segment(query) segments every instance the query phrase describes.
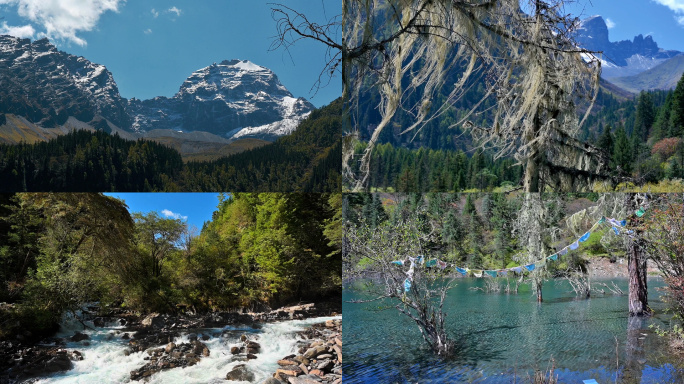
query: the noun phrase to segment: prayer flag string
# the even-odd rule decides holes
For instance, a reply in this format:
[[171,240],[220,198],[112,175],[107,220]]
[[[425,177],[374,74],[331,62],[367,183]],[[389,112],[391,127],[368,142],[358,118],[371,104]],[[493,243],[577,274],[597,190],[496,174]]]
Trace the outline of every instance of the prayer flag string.
[[[401,266],[411,263],[409,269],[406,273],[407,277],[404,283],[404,291],[408,292],[412,285],[416,264],[421,264],[427,267],[438,267],[442,270],[449,266],[453,266],[457,272],[464,276],[471,275],[478,278],[483,276],[496,277],[508,276],[508,271],[518,274],[534,271],[537,267],[541,267],[548,261],[557,261],[559,256],[567,255],[569,251],[578,249],[581,243],[588,241],[597,226],[604,224],[608,225],[617,236],[624,232],[632,238],[634,231],[625,229],[628,220],[623,220],[619,221],[615,219],[602,217],[585,233],[577,240],[553,254],[532,263],[526,265],[496,270],[484,270],[478,269],[472,270],[468,268],[454,265],[438,259],[425,260],[425,256],[421,255],[414,257],[409,257],[405,260],[395,260],[390,263]],[[638,217],[642,217],[645,213],[645,209],[641,207],[633,213]]]

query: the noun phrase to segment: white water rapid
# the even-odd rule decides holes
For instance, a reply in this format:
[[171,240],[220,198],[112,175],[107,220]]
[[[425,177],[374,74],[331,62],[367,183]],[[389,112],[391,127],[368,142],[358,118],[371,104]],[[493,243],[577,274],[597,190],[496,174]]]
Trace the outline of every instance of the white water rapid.
[[[147,383],[155,384],[166,383],[184,383],[193,384],[226,383],[225,376],[236,365],[244,363],[255,376],[253,383],[260,383],[278,369],[277,361],[289,354],[297,353],[297,332],[304,330],[310,325],[323,322],[329,319],[341,319],[341,317],[321,317],[303,320],[295,320],[263,324],[260,329],[243,327],[205,328],[191,331],[199,335],[209,335],[211,339],[203,341],[210,350],[210,356],[202,358],[199,363],[190,367],[170,369],[153,374]],[[146,352],[131,353],[127,357],[124,352],[127,348],[128,340],[121,340],[121,330],[125,327],[115,326],[83,331],[83,327],[78,324],[71,323],[62,326],[62,330],[57,336],[67,339],[77,331],[90,335],[90,340],[79,342],[68,342],[65,348],[69,350],[78,350],[83,354],[84,360],[74,362],[74,368],[70,371],[39,379],[36,383],[45,384],[82,384],[137,383],[130,380],[130,372],[141,367],[149,361],[145,360]],[[230,351],[230,347],[241,345],[239,337],[243,334],[249,334],[249,339],[255,339],[262,347],[255,360],[244,361],[234,361]],[[173,340],[177,344],[189,342],[187,333]],[[247,383],[234,381],[230,383]]]

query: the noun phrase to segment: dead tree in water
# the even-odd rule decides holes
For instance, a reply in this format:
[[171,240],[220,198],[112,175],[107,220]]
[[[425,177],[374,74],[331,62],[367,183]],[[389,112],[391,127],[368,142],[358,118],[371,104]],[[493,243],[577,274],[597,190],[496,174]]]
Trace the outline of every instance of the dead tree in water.
[[425,245],[433,241],[436,234],[429,228],[429,224],[420,219],[421,212],[414,212],[393,225],[386,223],[373,227],[363,222],[359,224],[346,223],[345,233],[348,243],[343,258],[350,265],[363,264],[363,270],[349,271],[345,279],[358,277],[372,279],[366,287],[373,299],[359,302],[387,300],[401,313],[413,320],[418,327],[424,339],[437,355],[446,356],[454,353],[454,342],[450,339],[445,326],[446,314],[443,310],[446,295],[454,279],[443,274],[443,270],[437,267],[427,267],[425,263],[428,255]]
[[[651,314],[651,310],[648,306],[647,277],[647,265],[646,242],[643,236],[643,231],[640,227],[642,222],[641,218],[631,215],[628,224],[633,232],[627,239],[628,244],[627,248],[629,283],[629,316],[647,316]],[[638,201],[641,195],[633,194],[625,194],[625,205],[627,208],[627,212],[633,213],[639,208]]]

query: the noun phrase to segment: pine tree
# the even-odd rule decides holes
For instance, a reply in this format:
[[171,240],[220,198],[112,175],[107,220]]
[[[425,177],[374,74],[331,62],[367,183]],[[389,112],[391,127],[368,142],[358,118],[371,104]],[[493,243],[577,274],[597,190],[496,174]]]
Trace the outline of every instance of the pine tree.
[[647,141],[650,131],[655,120],[655,110],[650,92],[642,91],[639,96],[637,104],[637,108],[633,133],[632,137],[636,137],[643,142]]
[[598,141],[598,146],[604,150],[610,155],[613,153],[614,140],[611,132],[612,128],[610,124],[606,124],[603,129],[602,133]]
[[670,116],[670,137],[680,137],[684,132],[684,74],[679,81],[672,95],[672,108]]
[[632,169],[632,150],[630,142],[623,125],[620,125],[616,131],[615,138],[615,142],[612,160],[614,168],[619,168],[626,173],[630,173]]

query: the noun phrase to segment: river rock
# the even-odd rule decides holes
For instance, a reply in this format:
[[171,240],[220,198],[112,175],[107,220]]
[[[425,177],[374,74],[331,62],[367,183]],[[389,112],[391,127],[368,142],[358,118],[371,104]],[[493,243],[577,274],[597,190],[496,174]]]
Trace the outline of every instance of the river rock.
[[232,346],[230,350],[231,354],[236,355],[240,353],[240,349],[242,348],[235,346],[233,348]]
[[289,366],[282,368],[276,369],[276,373],[281,375],[294,376],[300,375],[302,372],[301,368],[298,367],[300,366],[292,365],[293,366]]
[[322,371],[326,372],[333,368],[334,367],[334,363],[330,360],[325,360],[317,365],[317,369]]
[[170,343],[166,345],[165,350],[166,353],[169,354],[176,348],[176,344],[172,342],[170,342]]
[[160,314],[156,313],[151,313],[153,314],[150,314],[141,321],[141,325],[144,327],[150,328],[159,329],[163,328],[165,324],[165,320],[164,319]]
[[88,340],[90,338],[87,334],[79,333],[81,332],[77,332],[69,339],[74,342],[79,342],[84,340]]
[[288,360],[284,359],[280,360],[276,363],[282,366],[294,365],[298,365],[299,364],[295,361]]
[[[275,379],[292,384],[308,384],[321,383],[328,384],[341,383],[342,374],[341,353],[341,323],[338,319],[330,323],[315,324],[306,330],[300,333],[301,337],[310,341],[299,341],[300,348],[299,355],[289,355],[278,361],[280,368],[272,375]],[[298,362],[297,367],[289,362]]]
[[272,378],[268,378],[261,382],[260,384],[283,384],[282,382],[276,379],[271,377]]
[[311,375],[304,375],[306,376],[293,377],[289,377],[287,381],[291,384],[320,384],[320,381],[319,381],[317,376]]
[[248,381],[250,382],[254,380],[254,374],[248,370],[245,365],[236,365],[231,371],[226,374],[226,380],[239,381]]
[[325,346],[319,346],[308,349],[303,355],[305,358],[310,359],[315,357],[327,351],[327,347]]

